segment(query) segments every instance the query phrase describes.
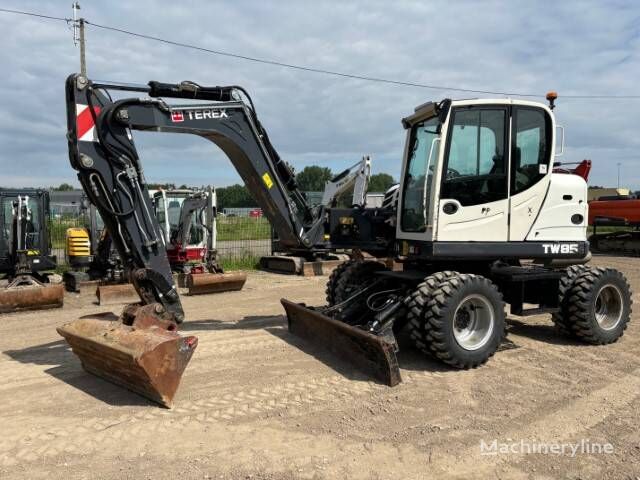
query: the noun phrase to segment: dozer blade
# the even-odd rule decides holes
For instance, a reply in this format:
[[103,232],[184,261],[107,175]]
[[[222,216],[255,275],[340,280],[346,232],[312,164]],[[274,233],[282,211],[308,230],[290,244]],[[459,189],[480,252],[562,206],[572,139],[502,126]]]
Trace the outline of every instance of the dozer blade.
[[63,306],[64,296],[64,284],[55,284],[42,286],[38,285],[34,285],[5,288],[0,288],[0,313],[5,313],[23,310],[33,310],[53,308],[59,308]]
[[340,358],[383,383],[389,386],[395,386],[402,381],[393,344],[378,336],[336,320],[304,306],[282,298],[281,302],[285,309],[287,315],[289,332],[304,339],[321,346]]
[[98,304],[102,306],[106,305],[123,304],[127,304],[137,302],[139,301],[139,296],[132,284],[127,283],[125,284],[103,285],[99,285],[96,290],[96,295],[98,300]]
[[83,318],[57,328],[58,333],[64,337],[80,360],[84,369],[88,372],[128,389],[164,406],[171,407],[173,399],[184,371],[197,345],[197,338],[193,336],[183,337],[172,331],[155,326],[145,328],[125,325],[120,321],[111,321],[94,318]]
[[280,255],[271,255],[267,256],[260,257],[260,269],[271,272],[285,274],[292,274],[294,275],[303,273],[304,258],[299,257]]
[[206,273],[200,273],[198,274],[188,274],[186,277],[186,285],[188,289],[188,295],[194,295],[242,290],[247,278],[245,273],[226,273],[222,274]]

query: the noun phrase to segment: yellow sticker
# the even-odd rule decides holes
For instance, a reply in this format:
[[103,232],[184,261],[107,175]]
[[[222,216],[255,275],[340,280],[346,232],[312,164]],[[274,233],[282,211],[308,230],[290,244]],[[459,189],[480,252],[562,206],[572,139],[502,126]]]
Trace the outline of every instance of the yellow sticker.
[[269,174],[270,173],[264,173],[262,177],[264,183],[268,189],[271,189],[273,185],[273,182]]

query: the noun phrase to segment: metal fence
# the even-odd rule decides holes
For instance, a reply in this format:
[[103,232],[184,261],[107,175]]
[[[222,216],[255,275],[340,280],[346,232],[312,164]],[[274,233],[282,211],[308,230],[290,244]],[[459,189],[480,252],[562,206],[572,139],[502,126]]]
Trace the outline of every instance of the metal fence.
[[[271,229],[268,221],[264,216],[257,217],[233,215],[220,215],[217,220],[217,247],[220,260],[232,263],[253,262],[261,256],[271,254]],[[68,264],[65,251],[66,233],[67,229],[73,227],[89,228],[89,217],[77,208],[64,208],[51,204],[50,230],[52,249],[52,254],[57,256],[58,264],[62,266]]]

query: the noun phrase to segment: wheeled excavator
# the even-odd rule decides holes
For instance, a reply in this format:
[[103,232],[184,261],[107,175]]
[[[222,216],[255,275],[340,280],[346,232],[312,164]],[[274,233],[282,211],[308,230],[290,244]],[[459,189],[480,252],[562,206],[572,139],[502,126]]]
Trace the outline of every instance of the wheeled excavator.
[[217,204],[215,190],[211,187],[205,190],[160,190],[153,195],[154,210],[162,232],[171,269],[178,274],[178,283],[180,287],[186,288],[189,295],[214,293],[241,290],[246,281],[246,273],[240,272],[226,273],[217,258]]
[[[188,133],[208,139],[225,152],[283,242],[291,248],[352,249],[354,257],[332,273],[327,284],[327,305],[317,309],[282,299],[291,333],[323,346],[390,387],[401,381],[395,334],[404,327],[418,349],[454,368],[474,368],[488,361],[505,338],[505,301],[512,314],[522,316],[550,313],[560,332],[591,344],[608,344],[621,338],[630,318],[631,294],[627,279],[616,269],[589,266],[589,245],[586,239],[587,187],[583,177],[552,172],[556,148],[554,105],[556,95],[548,95],[549,104],[509,99],[444,100],[422,104],[401,121],[407,134],[401,176],[394,208],[333,208],[321,205],[311,207],[297,185],[295,175],[275,150],[247,92],[239,86],[207,87],[190,82],[168,84],[153,81],[144,86],[94,82],[81,75],[71,75],[66,82],[69,150],[71,162],[86,193],[97,206],[128,268],[142,302],[126,307],[119,321],[80,319],[58,328],[88,371],[170,406],[183,372],[196,347],[197,338],[176,332],[185,317],[148,196],[143,168],[133,142],[133,131]],[[378,261],[364,260],[364,254],[378,258],[392,256],[404,268],[390,270]],[[108,90],[127,91],[143,95],[111,101]],[[190,99],[191,104],[177,105],[167,103],[175,99]]]
[[5,274],[6,285],[0,287],[0,313],[25,310],[63,307],[64,291],[62,284],[50,282],[50,273],[57,267],[57,258],[51,254],[51,246],[49,234],[49,192],[44,190],[31,189],[29,190],[0,190],[0,273]]

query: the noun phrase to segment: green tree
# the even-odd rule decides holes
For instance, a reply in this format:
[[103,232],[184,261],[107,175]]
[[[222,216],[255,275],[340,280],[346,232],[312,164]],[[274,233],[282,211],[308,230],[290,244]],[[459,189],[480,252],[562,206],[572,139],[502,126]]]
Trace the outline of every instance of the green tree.
[[334,177],[330,169],[326,167],[314,166],[306,166],[301,172],[296,175],[296,179],[301,190],[304,191],[324,191],[325,183]]
[[256,203],[253,199],[245,185],[236,184],[228,187],[221,187],[216,189],[217,201],[219,209],[228,208],[236,208],[255,207]]
[[73,191],[74,189],[75,188],[71,185],[67,183],[62,183],[57,187],[53,187],[52,190],[57,191]]
[[394,179],[391,175],[384,173],[380,173],[371,175],[369,183],[368,192],[384,192],[390,187],[396,183]]

